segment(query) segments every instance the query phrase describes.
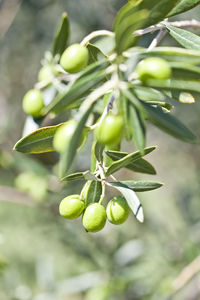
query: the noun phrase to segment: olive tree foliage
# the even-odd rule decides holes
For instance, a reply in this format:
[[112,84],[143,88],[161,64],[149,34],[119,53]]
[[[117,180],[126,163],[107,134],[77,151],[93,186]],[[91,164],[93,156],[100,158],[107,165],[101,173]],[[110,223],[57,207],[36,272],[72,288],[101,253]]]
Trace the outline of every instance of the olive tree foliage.
[[[24,135],[14,146],[15,150],[24,153],[34,154],[55,151],[53,143],[54,136],[59,127],[63,124],[57,121],[68,115],[64,122],[72,119],[76,120],[73,132],[60,155],[59,168],[61,180],[68,182],[78,180],[85,181],[81,194],[84,198],[86,206],[94,202],[102,203],[107,188],[113,188],[123,195],[136,218],[143,223],[143,210],[139,199],[135,192],[149,191],[161,187],[161,183],[149,181],[119,180],[112,175],[123,167],[135,172],[150,174],[156,174],[154,167],[143,157],[155,150],[156,146],[146,145],[147,120],[169,135],[186,142],[196,142],[196,137],[183,123],[171,114],[172,109],[171,100],[189,104],[194,102],[196,95],[200,94],[200,37],[187,29],[200,27],[199,22],[195,20],[175,21],[171,22],[170,17],[184,12],[198,5],[200,1],[196,0],[130,0],[120,9],[114,20],[113,31],[101,30],[92,32],[79,43],[88,49],[89,57],[87,66],[79,72],[72,74],[65,71],[60,64],[60,58],[69,43],[70,26],[67,14],[63,13],[55,34],[51,50],[46,53],[42,64],[55,69],[54,75],[35,84],[35,89],[40,90],[43,94],[45,104],[39,118],[31,118],[37,129]],[[137,148],[137,152],[129,153],[120,151],[120,142],[115,145],[106,145],[100,142],[95,133],[96,129],[110,113],[122,116],[123,120],[123,138],[130,142],[133,140]],[[171,70],[171,75],[169,79],[149,78],[143,82],[136,72],[139,61],[154,57],[164,59],[168,64]],[[82,172],[73,173],[72,168],[75,157],[81,149],[80,144],[84,136],[85,141],[88,135],[93,135],[93,144],[91,148],[91,168]],[[175,47],[159,46],[159,42],[168,34],[176,40],[180,46]],[[140,42],[141,36],[154,32],[158,33],[147,48],[141,47]],[[48,123],[55,125],[43,126]]]

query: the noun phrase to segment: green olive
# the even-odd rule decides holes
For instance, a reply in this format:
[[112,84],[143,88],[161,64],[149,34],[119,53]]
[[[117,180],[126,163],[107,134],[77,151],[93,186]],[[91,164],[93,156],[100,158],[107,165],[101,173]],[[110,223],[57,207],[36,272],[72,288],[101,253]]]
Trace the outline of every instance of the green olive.
[[106,212],[105,207],[98,203],[91,203],[86,209],[83,215],[83,220],[82,218],[84,228],[88,231],[91,232],[97,232],[101,230],[105,226],[106,222]]
[[[76,127],[77,124],[75,120],[69,120],[57,129],[55,135],[54,134],[53,145],[54,149],[59,152],[62,153],[69,142],[74,133],[74,131]],[[81,146],[85,141],[87,137],[87,130],[88,129],[84,128],[80,141],[79,146]]]
[[170,78],[171,74],[171,69],[167,61],[161,58],[155,57],[149,57],[151,58],[147,58],[139,62],[136,68],[136,71],[141,81],[145,82],[150,79],[166,80],[166,79]]
[[82,213],[85,207],[84,201],[81,200],[80,195],[74,194],[76,195],[71,195],[67,197],[64,198],[61,202],[59,206],[59,212],[62,217],[69,219],[74,219],[79,217]]
[[26,114],[31,115],[36,118],[40,117],[41,115],[41,111],[44,106],[44,101],[43,96],[41,91],[36,89],[30,89],[25,95],[23,99],[23,110],[24,110]]
[[39,82],[44,81],[48,81],[53,79],[53,77],[59,72],[56,72],[55,67],[54,65],[47,65],[43,66],[40,70],[38,74],[38,80]]
[[130,209],[125,198],[121,196],[117,196],[115,197],[109,201],[106,210],[108,221],[116,225],[118,225],[124,223],[128,217],[130,212]]
[[121,115],[108,114],[97,126],[95,130],[95,135],[97,140],[101,143],[105,145],[116,145],[120,143],[122,137],[123,125],[123,119]]
[[85,68],[88,62],[88,58],[89,56],[88,49],[84,46],[79,45],[81,44],[73,44],[66,49],[62,55],[60,61],[60,63],[64,70],[70,73],[76,73],[80,71]]

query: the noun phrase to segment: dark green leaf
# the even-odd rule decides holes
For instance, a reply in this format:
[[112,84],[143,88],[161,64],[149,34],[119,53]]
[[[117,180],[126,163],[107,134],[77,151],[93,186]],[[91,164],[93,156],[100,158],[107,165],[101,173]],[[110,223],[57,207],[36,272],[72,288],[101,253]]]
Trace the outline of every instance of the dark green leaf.
[[133,35],[133,32],[138,29],[142,27],[144,23],[148,16],[148,11],[146,10],[142,10],[138,11],[136,10],[131,14],[124,19],[122,21],[115,31],[116,47],[118,53],[120,54],[124,51],[132,46],[136,43],[137,37]]
[[200,0],[179,0],[177,4],[170,12],[167,17],[170,17],[184,12],[187,11],[200,4]]
[[150,147],[145,149],[144,150],[144,154],[142,154],[138,151],[133,153],[131,153],[120,159],[112,163],[108,168],[105,175],[108,176],[112,174],[122,168],[126,167],[131,164],[135,161],[139,159],[143,156],[146,155],[154,150],[155,150],[156,147]]
[[137,181],[127,180],[129,181],[112,182],[112,186],[113,184],[114,186],[119,183],[126,185],[129,188],[136,192],[142,192],[149,191],[160,188],[162,185],[161,183],[150,181]]
[[100,63],[98,62],[90,65],[85,72],[80,75],[77,80],[71,84],[68,85],[67,90],[66,92],[57,96],[44,110],[44,114],[46,114],[50,112],[59,113],[64,111],[62,110],[68,109],[69,106],[77,100],[85,95],[89,92],[89,90],[95,87],[101,82],[102,82],[105,77],[105,67],[109,65],[105,61]]
[[100,181],[91,180],[93,181],[88,181],[83,188],[83,192],[82,195],[84,199],[86,206],[86,208],[89,204],[94,203],[99,201],[102,193],[102,185]]
[[79,142],[81,137],[84,126],[93,108],[93,105],[92,105],[86,109],[80,116],[79,122],[78,123],[74,131],[74,133],[66,147],[65,151],[62,153],[60,163],[60,170],[61,178],[67,176],[67,173],[71,165],[76,154],[76,152],[79,146]]
[[166,97],[160,92],[154,89],[145,87],[135,87],[134,90],[137,97],[138,98],[141,100],[148,101],[163,101]]
[[104,145],[98,142],[96,142],[95,147],[95,156],[98,162],[102,162],[103,160],[103,151],[105,147]]
[[173,77],[177,79],[181,79],[184,78],[184,81],[187,77],[189,80],[194,79],[200,79],[200,68],[196,66],[192,65],[188,63],[180,62],[171,62],[169,63],[173,71]]
[[181,122],[173,116],[168,113],[165,113],[160,107],[156,107],[146,103],[142,104],[147,114],[147,118],[160,129],[177,138],[187,142],[193,142],[196,140],[196,136]]
[[69,181],[67,182],[72,181],[81,180],[85,180],[84,173],[85,172],[76,172],[78,173],[74,173],[67,176],[63,178],[62,177],[62,181]]
[[92,44],[88,43],[87,46],[88,51],[89,53],[89,57],[88,64],[91,64],[103,58],[105,58],[105,56],[98,47]]
[[143,10],[147,10],[149,15],[146,19],[143,25],[146,27],[150,26],[159,22],[163,20],[171,10],[175,7],[179,0],[154,0],[148,1],[150,0],[136,1],[138,0],[134,1],[131,1],[123,6],[116,16],[114,23],[114,31],[116,32],[121,25],[123,21],[127,19],[127,18],[135,13],[135,12]]
[[200,85],[198,81],[180,80],[173,80],[175,79],[167,80],[155,80],[151,79],[153,80],[148,80],[146,84],[147,85],[151,87],[156,88],[162,90],[176,91],[185,92],[191,92],[200,93]]
[[142,57],[146,57],[151,56],[161,57],[169,61],[173,61],[177,62],[180,61],[186,63],[186,62],[190,63],[199,64],[200,62],[200,50],[189,50],[181,48],[175,47],[157,47],[151,50],[143,49],[132,49],[129,51],[133,52],[138,51]]
[[122,92],[120,96],[121,101],[120,101],[122,116],[123,114],[123,119],[124,135],[126,139],[126,140],[130,141],[132,137],[130,127],[128,120],[128,101],[125,96],[124,96]]
[[117,189],[125,198],[130,208],[138,221],[143,222],[144,218],[143,213],[143,209],[141,204],[135,192],[126,185],[119,182],[113,182],[107,184]]
[[188,49],[197,50],[199,50],[200,48],[200,37],[197,35],[186,30],[179,28],[174,27],[169,25],[166,25],[166,27],[168,30],[171,36],[180,44],[184,47]]
[[[135,172],[150,174],[154,175],[156,174],[156,170],[154,168],[149,162],[142,158],[141,158],[126,166],[126,168]],[[111,159],[115,161],[120,159],[128,155],[128,153],[126,152],[112,151],[108,150],[110,151],[106,151],[106,153]]]
[[144,150],[146,142],[145,135],[145,123],[143,118],[139,111],[131,104],[129,106],[129,121],[131,133],[137,148],[143,155],[144,151]]
[[62,15],[61,19],[57,28],[55,36],[52,47],[52,53],[55,57],[56,54],[60,54],[61,55],[64,51],[66,47],[69,37],[69,22],[68,18],[67,13],[64,12]]
[[24,153],[42,153],[47,152],[54,151],[53,146],[52,144],[54,135],[58,127],[59,127],[64,123],[60,123],[62,124],[40,128],[24,137],[17,142],[14,147],[14,150]]

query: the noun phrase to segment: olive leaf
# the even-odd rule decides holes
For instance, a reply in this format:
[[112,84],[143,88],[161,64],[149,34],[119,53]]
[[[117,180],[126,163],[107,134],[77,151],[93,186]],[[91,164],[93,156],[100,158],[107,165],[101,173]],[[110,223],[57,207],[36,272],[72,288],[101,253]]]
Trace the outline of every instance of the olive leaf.
[[52,53],[55,57],[56,54],[60,54],[61,55],[65,49],[66,46],[69,38],[69,32],[70,34],[69,27],[69,20],[66,12],[64,12],[58,25],[55,36],[53,42],[52,49]]
[[63,123],[57,125],[40,128],[27,135],[18,141],[15,145],[13,149],[14,150],[24,153],[31,153],[29,154],[38,153],[42,153],[46,152],[55,151],[53,147],[53,138],[56,131]]
[[154,145],[153,147],[145,148],[143,154],[142,153],[138,151],[133,153],[131,153],[116,161],[111,164],[108,168],[105,173],[106,176],[108,176],[112,174],[120,169],[128,166],[134,162],[135,161],[141,158],[141,157],[150,153],[157,148]]
[[110,63],[104,60],[99,62],[99,61],[92,64],[88,66],[85,70],[81,72],[77,79],[73,82],[67,85],[66,90],[65,92],[61,93],[60,92],[56,98],[48,105],[44,108],[43,113],[44,115],[49,113],[50,112],[54,112],[52,113],[58,114],[69,108],[71,104],[73,104],[82,97],[88,94],[90,90],[91,89],[95,87],[101,82],[105,79],[105,69],[109,64]]
[[139,150],[143,155],[146,142],[145,134],[146,134],[145,122],[143,117],[141,113],[132,105],[130,103],[129,108],[129,118],[130,130],[135,143],[138,150]]
[[85,202],[86,208],[89,204],[93,203],[98,202],[101,196],[102,192],[102,183],[99,181],[91,180],[93,181],[87,181],[83,188],[81,193],[83,198]]
[[136,181],[129,180],[125,181],[115,182],[110,182],[113,186],[117,185],[117,187],[119,183],[125,185],[129,188],[135,191],[136,192],[142,192],[149,191],[160,188],[163,184],[157,182],[149,181]]
[[165,25],[171,36],[180,44],[187,49],[198,50],[200,49],[200,37],[197,35],[186,30],[179,28],[174,27],[170,25]]
[[[142,158],[140,158],[135,161],[129,164],[124,168],[126,168],[135,172],[144,173],[154,175],[156,174],[156,170],[155,169],[149,162]],[[113,151],[109,151],[111,150],[107,151],[106,150],[106,155],[108,155],[111,159],[115,161],[120,159],[128,155],[128,153],[127,152]]]
[[179,0],[176,6],[171,10],[167,16],[168,17],[170,17],[187,11],[200,4],[200,0]]

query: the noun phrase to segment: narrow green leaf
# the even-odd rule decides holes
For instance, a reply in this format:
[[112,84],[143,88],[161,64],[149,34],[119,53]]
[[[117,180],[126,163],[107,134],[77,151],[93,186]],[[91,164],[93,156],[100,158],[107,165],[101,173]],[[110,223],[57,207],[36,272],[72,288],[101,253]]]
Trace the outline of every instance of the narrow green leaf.
[[105,56],[98,47],[92,44],[88,43],[87,46],[88,51],[89,53],[89,57],[88,64],[91,64],[103,58],[105,58]]
[[148,11],[146,10],[138,10],[140,11],[135,11],[130,15],[126,17],[128,18],[123,19],[116,31],[115,30],[116,48],[117,52],[120,54],[124,51],[129,48],[135,44],[138,37],[134,36],[133,33],[135,30],[139,29],[144,26],[143,25],[148,16]]
[[60,123],[62,124],[40,128],[33,132],[27,135],[18,141],[15,145],[13,149],[20,152],[25,153],[41,153],[55,151],[52,144],[54,135],[58,127],[59,127],[64,123]]
[[160,107],[156,107],[146,103],[142,103],[143,106],[147,114],[147,118],[160,129],[177,138],[187,142],[193,142],[196,140],[196,136],[181,122],[173,116],[168,113],[165,113]]
[[58,25],[54,39],[52,47],[52,53],[54,57],[57,54],[61,55],[64,51],[66,47],[69,37],[69,22],[68,17],[66,12],[64,12]]
[[125,198],[130,208],[138,221],[143,222],[144,220],[143,209],[141,204],[135,192],[126,185],[119,182],[112,182],[107,184],[117,189]]
[[102,192],[102,183],[99,181],[91,180],[93,181],[88,181],[85,185],[83,189],[84,189],[82,195],[85,202],[86,208],[89,204],[93,203],[98,202],[100,199]]
[[187,11],[191,9],[200,4],[200,0],[179,0],[177,4],[170,12],[167,17],[170,17]]
[[200,79],[200,68],[191,64],[182,62],[171,62],[169,63],[173,71],[173,76],[176,80],[177,79],[181,78],[180,79],[184,78],[184,80],[187,79],[189,80],[194,79]]
[[67,176],[63,178],[62,177],[62,181],[66,181],[70,182],[71,181],[82,180],[86,180],[84,176],[84,172],[76,172],[78,173],[74,173]]
[[149,181],[137,181],[127,180],[129,181],[112,182],[112,185],[115,185],[119,183],[126,185],[129,188],[136,192],[142,192],[149,191],[160,188],[163,184],[157,182]]
[[129,113],[128,112],[128,102],[127,98],[122,94],[124,93],[121,93],[120,98],[121,99],[120,104],[121,106],[120,107],[122,114],[123,117],[124,135],[127,141],[130,141],[132,137],[130,127],[128,120]]
[[93,105],[92,105],[86,109],[80,116],[80,118],[76,128],[75,127],[74,133],[66,147],[65,151],[62,153],[60,161],[60,170],[61,178],[67,176],[67,173],[72,163],[77,151],[84,126],[93,108]]
[[167,80],[155,80],[151,79],[147,81],[146,85],[150,86],[151,87],[156,88],[161,90],[172,91],[189,92],[194,93],[192,92],[199,93],[200,93],[200,85],[198,81],[180,80],[173,80],[175,79]]
[[129,108],[129,121],[131,133],[137,148],[143,155],[144,151],[145,145],[146,144],[145,133],[145,123],[143,118],[139,111],[132,105],[130,103]]
[[104,70],[102,71],[98,71],[85,77],[78,80],[71,86],[69,88],[66,93],[60,94],[46,107],[45,112],[46,114],[50,112],[57,114],[64,111],[65,110],[73,103],[79,98],[84,96],[88,93],[90,89],[95,87],[95,86],[101,82],[102,82],[105,77],[105,72]]
[[143,87],[135,87],[134,90],[137,97],[138,98],[141,100],[148,101],[162,101],[166,98],[161,92],[151,88]]
[[144,154],[142,154],[138,151],[133,153],[131,153],[120,159],[112,163],[108,168],[105,175],[108,176],[112,174],[122,168],[126,167],[131,164],[135,161],[139,159],[143,156],[148,154],[154,150],[155,150],[156,147],[149,147],[144,149]]
[[199,64],[200,62],[200,50],[195,50],[185,49],[177,47],[157,47],[151,50],[143,49],[131,49],[130,52],[133,52],[138,51],[141,56],[143,57],[147,57],[152,56],[161,57],[169,61],[173,61],[177,62],[180,61],[186,63],[186,62],[190,63]]
[[[155,169],[149,162],[142,158],[141,158],[126,166],[126,168],[135,172],[144,173],[154,175],[156,174],[156,170]],[[108,155],[112,160],[116,161],[128,155],[128,153],[126,152],[112,151],[108,150],[110,151],[106,151],[106,155]]]
[[103,160],[103,151],[105,147],[104,145],[98,142],[96,142],[95,147],[95,156],[98,162],[102,162]]
[[180,44],[187,49],[198,50],[200,49],[200,37],[197,35],[193,33],[183,29],[174,27],[170,25],[166,25],[166,27],[168,30],[171,36]]

